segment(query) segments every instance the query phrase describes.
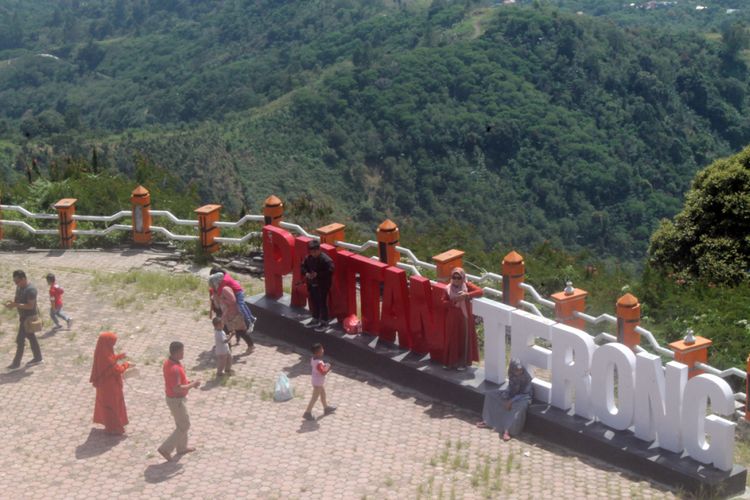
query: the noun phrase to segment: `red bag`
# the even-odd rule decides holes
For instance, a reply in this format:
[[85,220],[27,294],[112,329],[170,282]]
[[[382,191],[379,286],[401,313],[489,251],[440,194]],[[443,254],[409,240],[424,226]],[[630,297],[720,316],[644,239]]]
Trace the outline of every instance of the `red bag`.
[[358,317],[354,314],[353,314],[346,317],[343,322],[343,328],[346,333],[351,335],[358,334],[362,332],[362,326],[361,322]]

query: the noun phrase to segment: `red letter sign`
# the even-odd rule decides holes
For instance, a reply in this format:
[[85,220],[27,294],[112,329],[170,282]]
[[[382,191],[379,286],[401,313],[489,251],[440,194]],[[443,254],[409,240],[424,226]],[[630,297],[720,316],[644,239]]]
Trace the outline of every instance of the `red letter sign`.
[[291,305],[293,307],[305,307],[307,303],[308,294],[305,277],[301,273],[301,265],[303,261],[308,254],[308,243],[313,239],[305,236],[297,236],[295,239],[295,248],[293,261]]
[[347,265],[348,285],[351,289],[355,282],[355,275],[357,272],[360,276],[360,289],[362,320],[363,331],[376,335],[380,332],[380,285],[383,281],[383,270],[388,266],[374,259],[354,254],[349,256]]
[[411,276],[409,280],[410,306],[409,324],[412,337],[412,351],[420,353],[425,353],[429,352],[429,346],[427,341],[429,333],[434,329],[433,324],[432,310],[431,287],[429,279],[419,276]]
[[282,229],[269,225],[265,225],[262,230],[263,238],[264,268],[266,295],[271,298],[277,299],[283,296],[283,292],[282,277],[292,271],[293,259],[294,239],[292,235]]
[[428,337],[428,343],[430,350],[430,355],[431,359],[440,363],[446,364],[445,352],[446,342],[445,330],[446,310],[443,300],[446,293],[447,286],[442,283],[432,283],[433,322],[434,328],[430,333]]
[[400,348],[411,349],[413,344],[409,326],[409,300],[405,271],[389,265],[384,271],[384,285],[380,331],[380,337],[384,340],[391,342],[395,341],[395,332],[398,331],[398,343]]

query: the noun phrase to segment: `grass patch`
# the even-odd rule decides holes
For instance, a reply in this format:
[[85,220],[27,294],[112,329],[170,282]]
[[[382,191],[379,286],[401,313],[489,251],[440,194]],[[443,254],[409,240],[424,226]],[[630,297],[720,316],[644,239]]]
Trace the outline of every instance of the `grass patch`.
[[[750,467],[750,443],[740,438],[737,435],[739,435],[740,431],[737,431],[736,435],[735,443],[734,458],[734,462],[743,466],[747,468]],[[746,484],[750,487],[750,477],[747,477]]]
[[79,353],[73,360],[73,364],[79,366],[87,364],[88,360],[88,356],[81,353]]
[[170,274],[152,271],[135,270],[124,272],[108,273],[95,271],[91,283],[96,288],[117,288],[123,291],[114,301],[114,305],[119,308],[125,308],[132,305],[142,309],[146,301],[163,297],[175,298],[180,305],[186,304],[196,307],[200,300],[197,294],[208,286],[203,279],[191,274]]
[[239,375],[234,375],[229,377],[223,377],[220,382],[219,385],[223,387],[249,390],[252,389],[255,384],[255,377],[246,377]]

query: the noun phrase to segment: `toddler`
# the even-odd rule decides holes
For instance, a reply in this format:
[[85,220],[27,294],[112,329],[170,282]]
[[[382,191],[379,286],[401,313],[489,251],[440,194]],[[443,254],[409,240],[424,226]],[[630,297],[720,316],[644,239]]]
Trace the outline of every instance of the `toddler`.
[[336,410],[336,406],[330,406],[327,404],[325,388],[325,376],[330,372],[331,368],[330,363],[326,363],[322,360],[324,352],[323,346],[319,343],[314,343],[311,349],[313,356],[311,359],[312,379],[313,390],[311,399],[303,416],[304,419],[310,421],[315,420],[311,412],[318,398],[320,397],[324,410],[324,414],[328,415],[332,413]]
[[49,286],[50,316],[55,325],[55,328],[61,328],[58,317],[66,322],[67,328],[70,329],[73,320],[63,312],[63,307],[62,296],[64,292],[63,288],[56,283],[56,279],[54,274],[50,273],[46,276],[46,280]]
[[221,317],[219,316],[212,318],[214,328],[214,334],[215,348],[214,352],[217,363],[217,369],[216,376],[220,377],[226,374],[231,374],[232,357],[229,347],[229,343],[231,336],[227,336],[223,329],[224,325]]

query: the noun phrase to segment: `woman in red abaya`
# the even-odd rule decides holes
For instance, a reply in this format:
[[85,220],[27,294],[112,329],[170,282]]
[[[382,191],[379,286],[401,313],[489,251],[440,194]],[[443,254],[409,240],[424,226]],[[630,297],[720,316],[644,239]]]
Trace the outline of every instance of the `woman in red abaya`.
[[104,332],[99,335],[95,351],[90,381],[96,389],[96,400],[93,419],[94,423],[104,424],[106,433],[121,435],[125,432],[124,426],[128,424],[128,421],[123,392],[123,373],[133,365],[127,362],[121,364],[117,362],[126,356],[124,353],[114,354],[114,347],[118,336],[112,332]]
[[445,360],[447,367],[462,370],[471,365],[473,361],[479,361],[477,338],[471,304],[471,299],[482,296],[483,292],[479,287],[467,281],[465,272],[462,268],[456,267],[451,272],[450,284],[446,289],[446,293],[443,299],[446,308],[445,349]]

